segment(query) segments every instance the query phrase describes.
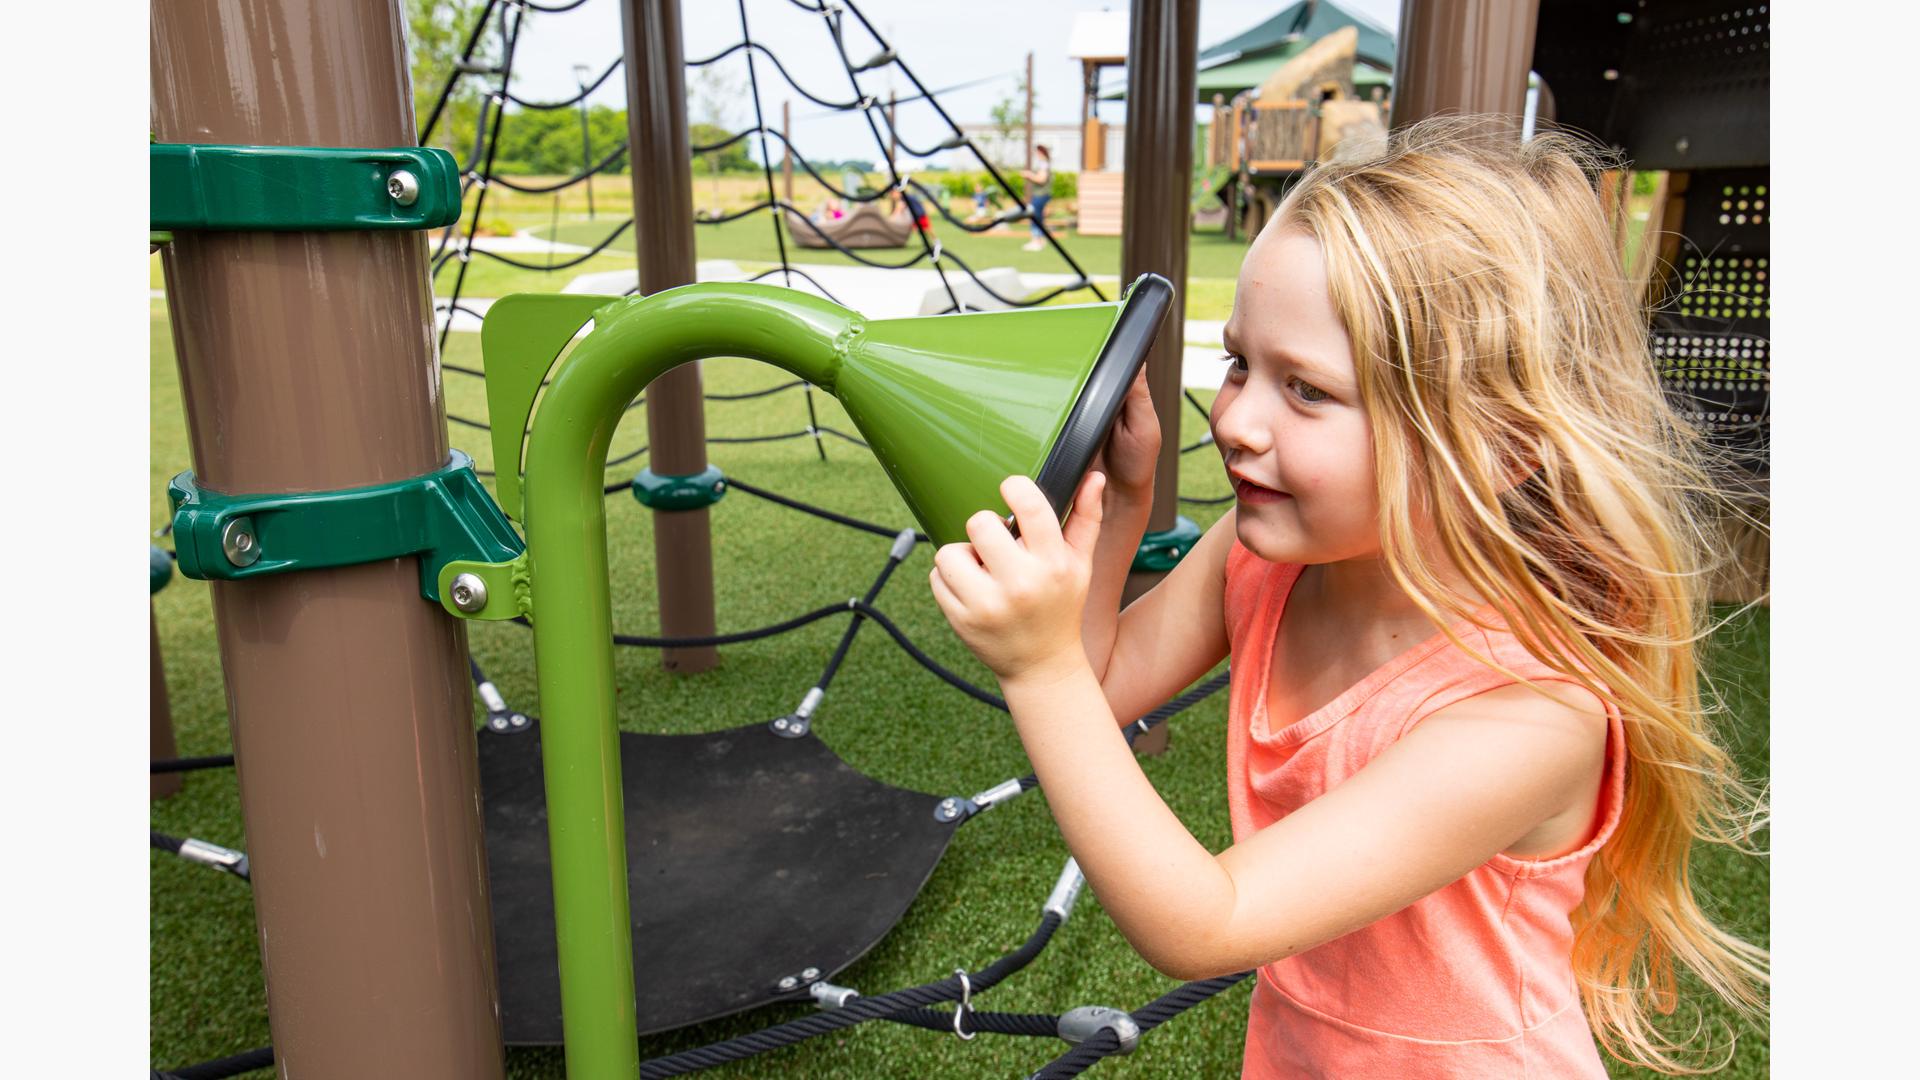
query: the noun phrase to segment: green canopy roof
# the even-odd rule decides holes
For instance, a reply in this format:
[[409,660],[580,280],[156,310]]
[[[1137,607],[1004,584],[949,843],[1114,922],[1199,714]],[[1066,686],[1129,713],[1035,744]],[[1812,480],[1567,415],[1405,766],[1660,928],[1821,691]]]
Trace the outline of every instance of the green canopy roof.
[[[1230,99],[1239,92],[1258,87],[1277,69],[1305,48],[1311,42],[1301,41],[1282,48],[1251,57],[1244,57],[1198,72],[1196,88],[1199,99],[1204,103],[1217,93]],[[1353,71],[1353,81],[1361,96],[1367,97],[1374,86],[1391,86],[1391,75],[1364,63],[1355,63]]]
[[[1393,34],[1363,16],[1352,14],[1330,0],[1299,0],[1275,16],[1246,31],[1200,52],[1195,94],[1199,103],[1208,103],[1216,93],[1230,98],[1241,91],[1256,88],[1282,64],[1328,33],[1354,25],[1358,35],[1353,82],[1363,98],[1369,95],[1374,86],[1391,86],[1390,72],[1396,57]],[[1101,100],[1125,100],[1124,84],[1099,96]]]
[[1355,26],[1358,32],[1357,57],[1390,71],[1396,60],[1396,48],[1392,32],[1365,17],[1348,12],[1330,0],[1300,0],[1272,18],[1232,38],[1201,51],[1198,60],[1203,73],[1214,62],[1224,63],[1237,56],[1248,57],[1296,40],[1309,43],[1346,26]]

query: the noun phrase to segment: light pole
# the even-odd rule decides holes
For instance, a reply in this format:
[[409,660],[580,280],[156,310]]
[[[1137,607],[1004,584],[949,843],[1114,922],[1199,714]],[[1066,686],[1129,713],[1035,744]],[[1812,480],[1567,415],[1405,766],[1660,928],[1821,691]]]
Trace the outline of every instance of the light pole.
[[[583,172],[590,170],[592,165],[587,96],[587,83],[586,78],[591,69],[585,63],[575,63],[572,68],[581,92],[579,101],[583,144]],[[590,174],[586,179],[586,186],[589,215],[589,220],[593,219],[595,214],[593,193],[594,179]]]

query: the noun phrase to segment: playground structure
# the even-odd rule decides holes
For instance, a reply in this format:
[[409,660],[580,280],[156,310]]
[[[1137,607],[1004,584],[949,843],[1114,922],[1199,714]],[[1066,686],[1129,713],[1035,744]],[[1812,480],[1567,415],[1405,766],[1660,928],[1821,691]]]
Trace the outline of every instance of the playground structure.
[[[595,328],[555,371],[526,448],[527,477],[570,476],[540,495],[567,500],[550,518],[526,505],[527,550],[502,520],[468,531],[480,556],[438,564],[405,550],[356,561],[325,553],[306,570],[228,574],[213,586],[250,842],[248,855],[224,868],[253,878],[273,1002],[274,1051],[292,1073],[499,1076],[504,960],[487,930],[501,911],[481,865],[497,861],[474,790],[502,743],[471,743],[460,618],[523,615],[536,591],[544,610],[584,611],[585,630],[534,618],[545,717],[518,756],[538,745],[557,839],[561,820],[595,820],[594,841],[554,846],[555,892],[586,895],[593,935],[559,941],[561,999],[593,1003],[594,1018],[565,1024],[571,1075],[671,1075],[875,1017],[958,1031],[963,1017],[1018,1026],[969,1009],[967,1000],[1031,958],[1033,945],[986,972],[856,1001],[801,969],[794,987],[830,1011],[758,1045],[643,1066],[633,1052],[634,998],[624,869],[618,865],[622,756],[611,735],[604,555],[604,440],[594,441],[645,386],[651,431],[655,510],[664,663],[696,671],[714,655],[710,557],[701,576],[708,501],[686,481],[708,475],[698,369],[666,363],[698,353],[759,356],[774,332],[753,333],[754,313],[803,340],[841,341],[849,317],[784,288],[736,286],[638,362],[608,342],[639,350],[664,313],[710,294],[671,290],[692,281],[691,201],[672,194],[689,152],[677,87],[641,86],[635,70],[680,72],[676,4],[638,1],[625,8],[635,185],[650,183],[634,210],[643,299],[608,308],[611,297],[526,297],[488,314],[487,333],[524,339],[486,364],[501,506],[518,515],[520,431],[550,361],[589,317]],[[452,226],[422,211],[391,227],[177,226],[166,251],[169,305],[194,428],[194,472],[204,491],[240,498],[357,491],[453,474],[436,385],[421,228]],[[411,147],[395,16],[389,4],[280,5],[313,34],[292,51],[321,58],[313,72],[286,71],[287,98],[262,104],[228,68],[265,48],[207,8],[155,13],[155,115],[159,141],[182,144],[189,128],[235,146]],[[1128,168],[1126,277],[1153,270],[1184,282],[1187,164],[1131,160],[1152,145],[1190,146],[1195,4],[1135,4]],[[994,472],[1039,469],[1034,447],[981,467],[950,505],[920,487],[955,458],[911,460],[915,438],[892,437],[903,466],[876,451],[930,535],[951,540],[953,514],[994,502]],[[299,515],[267,500],[190,529],[196,569],[269,564],[314,529],[272,530],[272,514]],[[1156,342],[1127,359],[1147,364],[1164,425],[1178,405],[1179,305],[1174,303]],[[1067,1075],[1127,1046],[1149,1022],[1110,1016],[1087,1023],[1080,1046],[1047,1075]],[[395,1030],[355,1015],[373,994],[371,970],[383,993],[437,1002],[442,1023]],[[349,718],[327,705],[338,670],[302,663],[316,651],[344,660],[366,686]],[[1511,93],[1447,94],[1429,95],[1436,108],[1515,111]],[[934,319],[914,321],[914,368],[958,332]],[[1166,465],[1182,449],[1168,440],[1152,529],[1171,530],[1175,492]],[[347,774],[378,779],[372,801],[344,806],[326,780]],[[1053,319],[1124,318],[1108,306],[957,317]],[[532,556],[599,537],[600,560],[536,562]],[[380,158],[390,200],[395,173],[431,176],[428,157]],[[1064,921],[1078,875],[1067,874],[1037,941]],[[1099,371],[1099,348],[1119,334],[1099,326],[1073,362]],[[266,619],[290,629],[279,642],[252,640],[234,628]],[[834,389],[830,370],[786,356],[811,387]],[[336,857],[314,856],[313,822],[325,822]],[[1063,444],[1054,426],[1027,424],[1041,450]],[[590,784],[554,779],[562,761],[581,763]],[[586,422],[569,429],[560,420],[577,392]],[[252,301],[215,310],[205,299],[224,294]],[[782,719],[804,736],[809,705]],[[1198,1001],[1233,978],[1183,990]],[[289,417],[274,401],[302,400],[305,416]],[[378,911],[366,904],[366,880],[380,881]],[[293,450],[340,444],[338,459]],[[951,1015],[924,1009],[939,1000],[962,1003]],[[155,756],[164,694],[156,682]],[[576,661],[594,674],[561,678]],[[208,57],[204,41],[236,47]],[[355,81],[317,77],[347,69]]]

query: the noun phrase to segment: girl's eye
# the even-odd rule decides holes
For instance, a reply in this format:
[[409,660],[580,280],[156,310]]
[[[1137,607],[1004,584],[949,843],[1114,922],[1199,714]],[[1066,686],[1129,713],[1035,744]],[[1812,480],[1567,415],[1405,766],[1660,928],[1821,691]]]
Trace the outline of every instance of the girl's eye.
[[1230,370],[1235,373],[1246,373],[1248,368],[1244,357],[1230,352],[1222,355],[1220,359],[1230,365]]
[[1312,384],[1302,381],[1296,377],[1289,380],[1295,391],[1302,401],[1309,403],[1317,403],[1331,399],[1330,395]]

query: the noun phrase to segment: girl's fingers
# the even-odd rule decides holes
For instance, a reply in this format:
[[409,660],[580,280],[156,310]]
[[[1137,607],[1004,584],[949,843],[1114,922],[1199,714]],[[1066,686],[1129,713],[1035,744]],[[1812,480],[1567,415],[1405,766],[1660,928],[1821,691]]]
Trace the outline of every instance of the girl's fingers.
[[970,607],[993,588],[991,577],[978,561],[971,543],[952,543],[939,547],[934,556],[935,571],[963,607]]
[[1089,472],[1082,482],[1063,532],[1063,540],[1075,550],[1089,556],[1093,553],[1098,539],[1104,513],[1103,498],[1106,477],[1101,472]]
[[1019,528],[1021,541],[1029,551],[1039,551],[1059,544],[1061,540],[1059,525],[1051,504],[1033,481],[1026,476],[1010,476],[1000,485],[1000,492],[1014,515]]
[[958,617],[964,610],[964,606],[946,583],[939,568],[935,566],[929,573],[930,586],[937,604],[950,621]]
[[1011,569],[1021,555],[1020,546],[1009,531],[1004,521],[995,512],[983,510],[971,516],[965,526],[979,560],[986,568],[988,573],[997,577]]

